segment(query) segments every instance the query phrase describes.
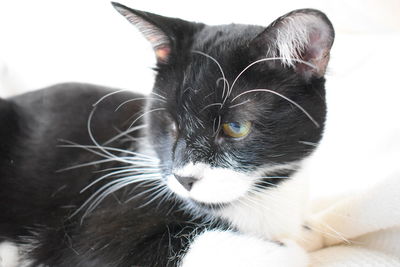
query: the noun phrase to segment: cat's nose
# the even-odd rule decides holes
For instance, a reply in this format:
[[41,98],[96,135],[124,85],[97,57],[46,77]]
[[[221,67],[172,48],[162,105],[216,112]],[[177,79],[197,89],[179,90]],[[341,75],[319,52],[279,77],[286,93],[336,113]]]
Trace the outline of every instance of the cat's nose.
[[190,191],[193,185],[198,179],[188,176],[190,177],[181,176],[174,174],[174,175],[177,180],[186,190]]

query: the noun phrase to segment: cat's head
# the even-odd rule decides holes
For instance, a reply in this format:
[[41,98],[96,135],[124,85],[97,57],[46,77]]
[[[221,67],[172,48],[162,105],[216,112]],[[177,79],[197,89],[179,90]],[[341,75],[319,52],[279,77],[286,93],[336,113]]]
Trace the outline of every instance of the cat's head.
[[212,206],[232,203],[253,192],[265,190],[287,179],[298,169],[301,162],[314,150],[322,135],[326,113],[324,77],[334,36],[334,30],[328,18],[319,11],[311,9],[295,10],[279,18],[267,27],[235,24],[216,26],[209,26],[161,16],[131,9],[119,4],[114,4],[115,8],[140,30],[153,47],[157,60],[154,100],[148,103],[148,120],[151,143],[159,158],[164,178],[170,189],[180,196],[203,206]]

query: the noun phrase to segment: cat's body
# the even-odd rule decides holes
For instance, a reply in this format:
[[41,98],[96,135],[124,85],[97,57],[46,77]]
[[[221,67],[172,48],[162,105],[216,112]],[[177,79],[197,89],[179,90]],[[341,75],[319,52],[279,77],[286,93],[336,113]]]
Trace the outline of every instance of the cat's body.
[[156,81],[153,94],[147,97],[100,87],[80,84],[66,84],[0,101],[0,206],[0,239],[11,254],[18,248],[18,266],[203,266],[306,266],[307,260],[304,251],[286,238],[296,239],[302,230],[304,198],[303,181],[295,178],[296,172],[321,138],[325,116],[324,73],[333,39],[333,30],[325,15],[314,10],[295,11],[279,19],[268,28],[244,25],[206,26],[133,10],[117,4],[116,9],[138,27],[153,46],[158,60]]

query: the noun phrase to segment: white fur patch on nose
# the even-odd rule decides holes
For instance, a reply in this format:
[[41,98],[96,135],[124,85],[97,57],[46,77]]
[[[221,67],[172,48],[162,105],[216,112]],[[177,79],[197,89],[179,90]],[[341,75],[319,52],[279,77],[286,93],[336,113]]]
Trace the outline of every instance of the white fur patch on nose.
[[245,195],[249,190],[254,181],[251,177],[227,168],[214,168],[207,164],[203,163],[194,163],[190,162],[181,168],[173,170],[173,174],[185,177],[193,177],[198,180],[193,185],[190,191],[186,190],[176,179],[172,174],[168,179],[168,185],[170,189],[180,196],[186,198],[190,198],[197,201],[210,204],[227,203],[234,201]]
[[0,244],[0,266],[3,267],[15,267],[19,266],[19,260],[18,247],[9,242],[3,242],[1,243]]

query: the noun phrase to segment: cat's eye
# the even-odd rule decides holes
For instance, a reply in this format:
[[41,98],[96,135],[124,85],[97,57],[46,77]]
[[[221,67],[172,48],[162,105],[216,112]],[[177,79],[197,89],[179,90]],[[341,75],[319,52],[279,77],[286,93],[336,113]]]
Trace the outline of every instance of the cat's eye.
[[251,122],[247,121],[243,122],[231,122],[222,124],[222,127],[224,134],[230,137],[235,138],[239,138],[247,136],[250,132],[251,128]]

